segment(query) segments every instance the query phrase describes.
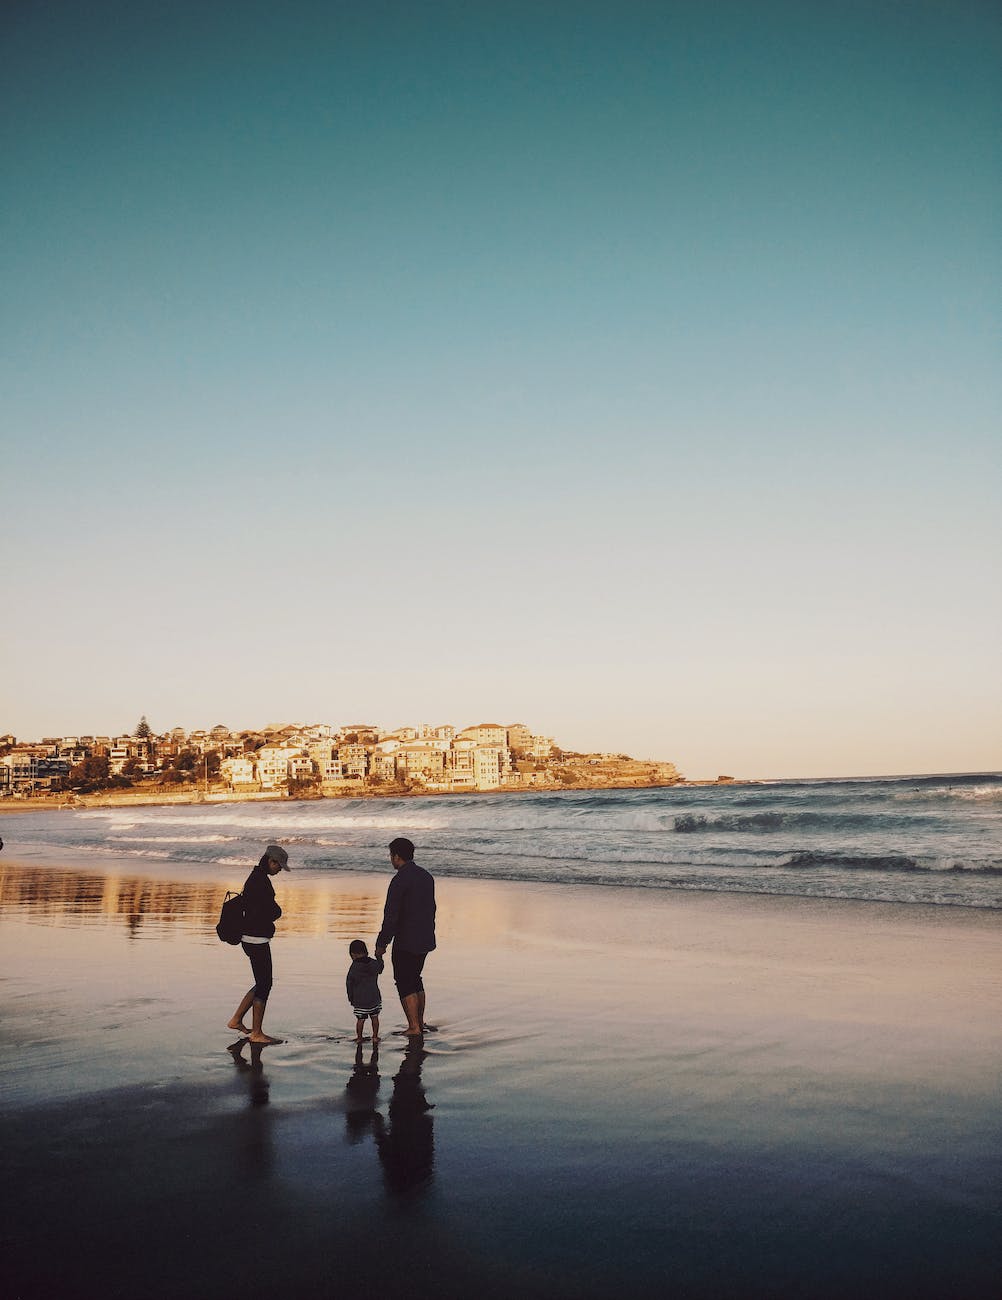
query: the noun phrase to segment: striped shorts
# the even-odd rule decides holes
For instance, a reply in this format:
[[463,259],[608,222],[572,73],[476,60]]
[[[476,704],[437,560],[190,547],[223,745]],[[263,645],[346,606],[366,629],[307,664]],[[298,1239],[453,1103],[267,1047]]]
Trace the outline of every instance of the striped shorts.
[[359,1020],[364,1020],[371,1016],[378,1016],[382,1009],[382,1004],[380,1003],[375,1006],[368,1008],[353,1008],[355,1016]]

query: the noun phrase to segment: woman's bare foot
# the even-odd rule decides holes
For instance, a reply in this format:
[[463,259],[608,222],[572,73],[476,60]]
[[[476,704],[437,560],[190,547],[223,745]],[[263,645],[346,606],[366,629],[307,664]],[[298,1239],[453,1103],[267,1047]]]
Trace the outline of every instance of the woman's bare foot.
[[251,1032],[242,1022],[243,1021],[233,1018],[227,1023],[227,1028],[241,1033],[248,1036]]
[[283,1040],[269,1036],[261,1032],[257,1034],[251,1033],[248,1040],[252,1043],[269,1044],[278,1044],[283,1042]]

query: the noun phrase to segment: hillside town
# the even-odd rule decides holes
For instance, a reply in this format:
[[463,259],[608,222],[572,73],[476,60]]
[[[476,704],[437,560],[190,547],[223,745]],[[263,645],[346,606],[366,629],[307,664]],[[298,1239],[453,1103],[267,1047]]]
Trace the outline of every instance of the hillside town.
[[683,780],[673,764],[608,753],[581,754],[560,749],[551,737],[536,734],[523,723],[482,723],[456,730],[452,725],[401,727],[389,732],[373,725],[283,724],[236,732],[223,724],[190,732],[179,726],[157,735],[143,717],[132,734],[49,737],[27,743],[10,734],[0,735],[0,799],[27,799],[63,795],[68,802],[90,795],[131,791],[151,796],[302,798],[418,793],[672,785]]

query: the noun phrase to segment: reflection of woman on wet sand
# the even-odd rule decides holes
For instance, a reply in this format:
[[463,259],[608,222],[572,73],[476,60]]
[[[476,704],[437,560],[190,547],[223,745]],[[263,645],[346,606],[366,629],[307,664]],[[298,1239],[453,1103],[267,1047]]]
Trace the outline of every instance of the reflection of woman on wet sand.
[[262,1055],[262,1043],[251,1042],[249,1062],[243,1057],[243,1050],[249,1040],[244,1038],[229,1046],[229,1050],[239,1071],[247,1074],[251,1106],[260,1106],[267,1105],[269,1101],[269,1082],[263,1072]]
[[[266,1035],[262,1027],[265,1008],[272,985],[272,963],[270,940],[275,934],[275,921],[282,915],[270,877],[282,870],[288,870],[288,855],[284,848],[271,844],[246,880],[243,891],[244,917],[243,950],[249,958],[255,983],[245,995],[228,1024],[229,1028],[248,1035],[251,1043],[268,1044],[283,1041]],[[248,1010],[252,1010],[252,1028],[248,1030],[243,1021]]]

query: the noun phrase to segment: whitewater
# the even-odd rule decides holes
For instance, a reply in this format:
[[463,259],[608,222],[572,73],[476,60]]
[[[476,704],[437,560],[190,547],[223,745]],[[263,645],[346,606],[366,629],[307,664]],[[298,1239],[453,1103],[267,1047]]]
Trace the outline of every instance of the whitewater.
[[84,867],[90,854],[111,855],[141,871],[142,862],[209,865],[222,881],[237,880],[270,841],[287,845],[295,869],[311,876],[385,868],[388,840],[399,834],[415,840],[418,858],[439,875],[575,884],[784,895],[1002,909],[1002,773],[778,782],[716,786],[368,799],[253,802],[98,808],[27,813],[3,823],[8,856]]

